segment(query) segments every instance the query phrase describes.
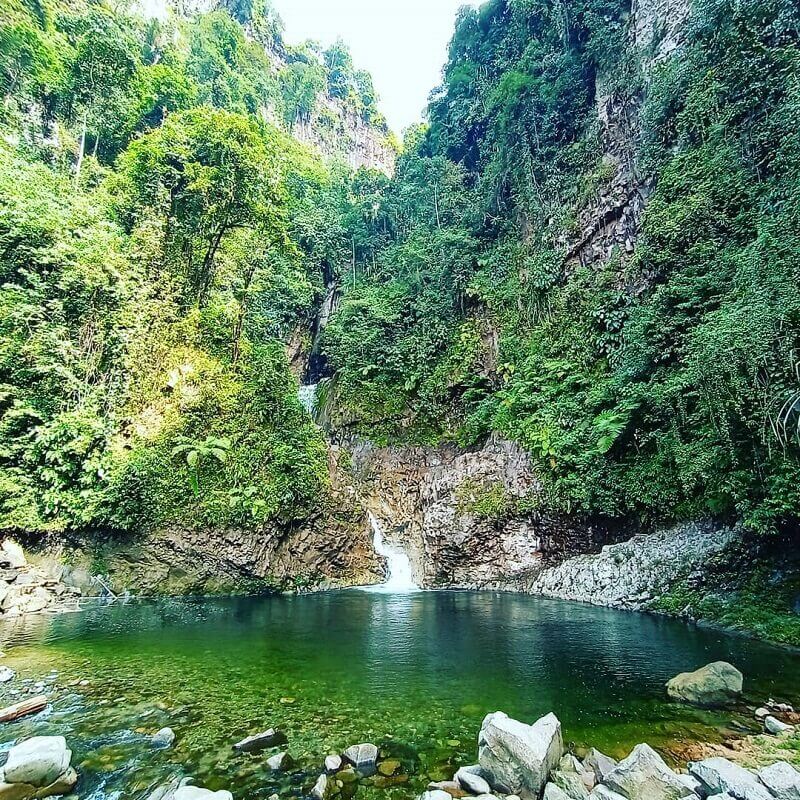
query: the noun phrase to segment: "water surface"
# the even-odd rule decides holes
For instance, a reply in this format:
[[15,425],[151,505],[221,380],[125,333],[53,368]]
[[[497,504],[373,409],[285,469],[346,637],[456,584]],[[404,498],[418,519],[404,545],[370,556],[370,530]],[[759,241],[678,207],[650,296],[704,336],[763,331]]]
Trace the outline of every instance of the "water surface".
[[[67,735],[81,773],[80,798],[141,800],[156,784],[173,775],[193,775],[202,786],[232,789],[236,800],[307,794],[325,755],[361,741],[372,741],[403,764],[400,778],[360,787],[359,797],[412,797],[431,779],[450,777],[457,765],[475,762],[477,730],[485,713],[499,709],[528,722],[552,710],[563,722],[565,738],[578,746],[595,745],[619,757],[643,739],[665,749],[692,737],[715,738],[735,714],[706,712],[665,702],[662,685],[674,674],[720,658],[734,662],[746,675],[746,690],[756,701],[770,696],[796,702],[800,657],[787,651],[663,618],[518,595],[462,592],[424,592],[402,595],[347,591],[292,597],[141,602],[90,608],[78,614],[30,618],[0,625],[4,662],[18,670],[20,679],[40,679],[55,670],[61,690],[50,714],[0,727],[0,743],[35,733]],[[284,728],[298,768],[290,775],[271,774],[264,766],[265,756],[236,756],[229,747],[237,739],[271,726]],[[146,736],[169,724],[179,736],[172,750],[151,749]],[[14,700],[3,686],[0,702]]]

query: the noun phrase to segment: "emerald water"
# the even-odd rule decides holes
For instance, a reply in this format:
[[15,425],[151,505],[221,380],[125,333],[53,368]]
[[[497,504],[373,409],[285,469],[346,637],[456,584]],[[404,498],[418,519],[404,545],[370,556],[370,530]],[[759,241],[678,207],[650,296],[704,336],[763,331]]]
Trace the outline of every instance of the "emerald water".
[[[431,779],[450,778],[458,765],[475,762],[477,733],[484,713],[498,709],[529,722],[552,709],[563,722],[565,739],[579,747],[591,744],[618,756],[643,739],[667,751],[692,738],[716,739],[737,714],[705,712],[665,702],[662,685],[671,675],[724,657],[745,673],[747,693],[755,699],[797,700],[800,658],[791,652],[668,619],[518,595],[462,592],[370,593],[355,590],[302,596],[144,602],[93,607],[76,614],[28,618],[0,625],[4,662],[19,672],[15,682],[0,688],[0,700],[11,703],[23,680],[44,680],[61,688],[44,690],[55,698],[51,711],[31,719],[0,726],[0,742],[36,734],[64,734],[72,747],[81,778],[76,795],[86,800],[139,800],[170,776],[191,775],[208,788],[230,788],[237,800],[307,795],[326,755],[367,740],[402,764],[398,777],[374,777],[359,789],[359,797],[411,797]],[[288,774],[269,773],[264,763],[269,754],[235,755],[231,743],[271,726],[285,729],[297,767]],[[178,738],[172,749],[154,750],[147,737],[166,724],[174,729]]]

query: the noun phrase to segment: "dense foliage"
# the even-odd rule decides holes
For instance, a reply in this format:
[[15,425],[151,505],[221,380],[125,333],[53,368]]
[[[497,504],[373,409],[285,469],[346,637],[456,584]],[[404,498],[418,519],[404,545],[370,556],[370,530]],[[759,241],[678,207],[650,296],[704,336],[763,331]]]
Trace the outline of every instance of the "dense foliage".
[[[253,526],[305,518],[325,502],[328,477],[324,440],[297,400],[297,379],[290,372],[284,343],[294,331],[306,331],[325,273],[350,250],[345,230],[338,222],[347,204],[347,171],[329,167],[283,132],[326,100],[329,83],[378,136],[383,131],[370,81],[355,71],[342,45],[335,45],[341,64],[308,47],[291,51],[282,43],[280,23],[266,4],[230,3],[195,18],[148,21],[98,2],[53,4],[36,0],[1,0],[0,79],[4,141],[0,147],[0,528],[34,531],[67,528],[143,529],[167,524]],[[316,76],[310,90],[302,88],[305,67]]]
[[[551,0],[490,0],[479,9],[461,10],[441,86],[432,96],[427,129],[410,132],[394,183],[363,189],[363,215],[354,231],[358,270],[326,337],[342,421],[389,440],[454,440],[473,445],[495,430],[522,443],[534,455],[545,489],[541,501],[556,509],[656,520],[735,514],[758,529],[768,529],[800,513],[798,426],[800,414],[800,92],[800,10],[791,0],[696,0],[676,53],[656,58],[658,38],[642,49],[631,43],[629,4],[622,0],[587,0],[567,5]],[[610,191],[622,163],[649,196],[636,248],[590,261],[570,253],[581,232],[582,212]],[[613,154],[597,112],[598,95],[626,110]]]

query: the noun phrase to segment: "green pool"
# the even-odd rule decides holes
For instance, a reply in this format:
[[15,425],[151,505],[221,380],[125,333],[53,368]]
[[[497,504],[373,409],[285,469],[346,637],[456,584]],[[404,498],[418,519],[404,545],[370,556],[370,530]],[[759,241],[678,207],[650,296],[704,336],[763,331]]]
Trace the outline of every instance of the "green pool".
[[[563,720],[565,739],[580,747],[591,743],[619,757],[641,740],[666,749],[692,737],[716,738],[737,714],[704,712],[664,702],[663,684],[672,674],[721,658],[734,662],[746,675],[746,691],[757,701],[769,696],[797,701],[800,658],[794,653],[663,618],[510,594],[458,592],[427,592],[393,595],[354,590],[294,597],[137,602],[90,608],[78,614],[32,618],[0,625],[4,662],[19,672],[15,683],[0,688],[0,701],[11,702],[23,679],[59,685],[51,711],[29,720],[0,726],[0,743],[35,734],[65,734],[82,777],[76,795],[85,800],[139,800],[171,776],[192,775],[202,786],[230,789],[237,800],[307,795],[325,756],[356,742],[371,741],[402,764],[399,777],[375,779],[359,788],[359,797],[412,797],[431,779],[450,777],[457,765],[475,762],[477,732],[484,713],[498,709],[528,721],[552,710]],[[271,726],[285,729],[297,767],[287,775],[270,773],[264,763],[270,752],[255,756],[233,754],[231,743]],[[174,728],[178,740],[170,750],[153,750],[147,737],[165,724]]]

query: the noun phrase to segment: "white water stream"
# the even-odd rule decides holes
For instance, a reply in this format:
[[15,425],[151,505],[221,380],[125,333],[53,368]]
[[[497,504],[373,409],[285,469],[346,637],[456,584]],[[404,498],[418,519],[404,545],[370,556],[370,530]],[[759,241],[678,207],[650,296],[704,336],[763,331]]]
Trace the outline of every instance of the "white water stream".
[[301,403],[308,413],[313,419],[316,405],[316,397],[318,384],[314,383],[315,384],[305,384],[300,386],[298,392],[298,397]]
[[419,586],[414,582],[410,559],[403,551],[387,545],[384,541],[383,532],[377,519],[372,513],[368,511],[368,515],[373,532],[373,545],[376,553],[387,559],[388,575],[385,583],[363,588],[368,591],[391,593],[405,593],[419,591]]

